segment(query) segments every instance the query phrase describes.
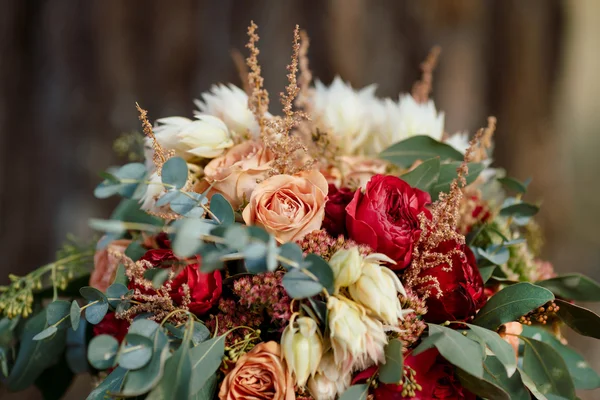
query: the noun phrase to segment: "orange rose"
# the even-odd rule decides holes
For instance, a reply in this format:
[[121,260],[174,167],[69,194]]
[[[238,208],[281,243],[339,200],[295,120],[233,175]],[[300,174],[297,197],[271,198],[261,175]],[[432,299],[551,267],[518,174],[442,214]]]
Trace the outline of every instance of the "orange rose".
[[255,141],[246,141],[233,147],[224,155],[214,159],[207,164],[204,170],[205,178],[208,183],[213,185],[208,197],[215,193],[221,193],[231,204],[234,209],[239,208],[245,200],[248,201],[252,192],[256,186],[258,181],[264,180],[271,165],[273,158],[273,154],[268,150],[264,146],[261,142]]
[[385,174],[387,165],[385,161],[358,156],[345,156],[340,158],[342,174],[343,178],[342,182],[342,186],[355,189],[360,187],[364,188],[369,180],[375,175],[381,174]]
[[327,199],[328,185],[324,176],[318,170],[312,170],[293,175],[275,175],[258,184],[252,193],[249,203],[243,211],[243,218],[246,224],[260,226],[275,236],[280,243],[299,240],[312,231],[320,229],[324,216],[324,207]]
[[91,286],[103,292],[110,286],[114,279],[119,262],[119,259],[113,255],[109,254],[112,250],[112,252],[124,253],[131,242],[131,240],[121,239],[109,243],[104,249],[96,251],[94,258],[94,269],[91,274],[90,279],[90,286]]
[[273,341],[260,343],[249,352],[239,358],[233,370],[227,374],[220,388],[219,395],[220,400],[256,399],[275,400],[295,400],[294,382],[291,375],[281,357],[280,345]]

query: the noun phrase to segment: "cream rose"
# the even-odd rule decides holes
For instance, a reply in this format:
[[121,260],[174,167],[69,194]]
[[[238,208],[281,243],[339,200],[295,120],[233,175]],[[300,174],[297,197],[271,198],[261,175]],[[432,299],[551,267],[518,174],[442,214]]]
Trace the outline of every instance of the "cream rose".
[[206,181],[213,186],[209,193],[209,197],[216,193],[221,193],[231,204],[234,209],[239,208],[245,201],[249,201],[252,192],[257,185],[257,181],[261,181],[267,178],[267,173],[271,165],[273,158],[272,152],[265,148],[262,142],[254,141],[246,141],[233,147],[224,155],[214,159],[206,165],[204,172]]
[[342,181],[342,186],[353,188],[364,188],[372,176],[379,174],[385,174],[386,172],[387,165],[385,161],[376,159],[372,159],[359,156],[344,156],[340,158],[341,163]]
[[327,199],[328,183],[324,176],[317,170],[312,170],[293,175],[275,175],[258,184],[252,193],[249,203],[243,211],[243,218],[246,224],[260,226],[275,236],[280,243],[299,240],[312,231],[320,229],[324,216],[324,207]]
[[94,258],[94,269],[91,274],[90,279],[90,286],[91,286],[103,292],[110,286],[113,281],[120,260],[110,252],[124,253],[132,240],[122,239],[110,242],[104,249],[96,251]]
[[264,343],[260,343],[249,352],[239,358],[234,367],[226,376],[220,388],[219,395],[220,400],[262,399],[267,400],[295,400],[294,382],[281,357],[280,345],[273,341]]

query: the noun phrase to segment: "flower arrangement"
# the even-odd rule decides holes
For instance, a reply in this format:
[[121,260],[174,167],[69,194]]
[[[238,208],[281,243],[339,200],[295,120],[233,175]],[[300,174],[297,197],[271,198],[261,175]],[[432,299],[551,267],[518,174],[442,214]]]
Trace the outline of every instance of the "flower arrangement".
[[[504,171],[492,167],[494,117],[469,142],[467,134],[446,135],[443,115],[429,98],[439,49],[434,49],[421,67],[422,79],[397,100],[375,98],[373,86],[356,91],[337,77],[329,87],[312,79],[307,59],[308,37],[296,27],[281,116],[271,114],[258,60],[257,26],[250,24],[245,87],[218,85],[202,95],[194,118],[168,117],[149,123],[147,112],[137,105],[145,136],[142,160],[105,171],[94,195],[100,199],[118,195],[124,198],[109,220],[92,220],[90,225],[104,236],[91,246],[71,241],[59,253],[58,260],[22,277],[10,275],[11,284],[0,288],[0,364],[7,387],[15,392],[36,384],[48,398],[60,398],[76,373],[91,373],[98,379],[87,399],[318,399],[576,399],[575,390],[600,388],[600,377],[566,341],[560,329],[565,324],[581,335],[600,338],[600,316],[574,302],[600,300],[600,285],[577,273],[557,276],[549,263],[538,259],[541,237],[533,218],[540,207],[523,200],[529,183],[505,176]],[[131,144],[140,144],[140,139],[126,139],[115,146],[135,158]]]

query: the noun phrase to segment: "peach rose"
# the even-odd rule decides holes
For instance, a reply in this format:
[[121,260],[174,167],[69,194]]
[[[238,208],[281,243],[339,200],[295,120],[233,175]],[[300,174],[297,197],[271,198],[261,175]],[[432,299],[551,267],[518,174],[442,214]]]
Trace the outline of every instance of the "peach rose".
[[280,243],[299,240],[312,231],[320,229],[324,216],[324,207],[327,199],[328,183],[324,176],[317,170],[312,170],[293,175],[275,175],[258,184],[252,193],[249,203],[243,211],[243,218],[246,224],[260,226],[275,236]]
[[342,186],[352,188],[364,188],[373,175],[386,174],[387,163],[382,160],[374,159],[358,156],[344,156],[340,158],[342,175]]
[[208,183],[213,185],[209,193],[209,197],[216,193],[221,193],[231,204],[234,209],[238,208],[243,204],[244,200],[248,201],[252,192],[256,186],[257,182],[267,178],[267,173],[270,167],[273,156],[272,152],[266,149],[262,143],[257,141],[246,141],[233,147],[224,155],[214,159],[207,164],[204,170],[205,178]]
[[109,253],[112,252],[124,253],[131,242],[131,240],[123,239],[113,241],[107,245],[104,249],[96,251],[94,258],[94,269],[91,274],[89,285],[103,292],[110,286],[114,279],[119,262],[118,258]]
[[220,388],[219,395],[220,400],[262,399],[269,400],[295,400],[294,382],[291,375],[281,357],[280,345],[273,341],[260,343],[249,352],[239,358],[234,367],[226,376]]

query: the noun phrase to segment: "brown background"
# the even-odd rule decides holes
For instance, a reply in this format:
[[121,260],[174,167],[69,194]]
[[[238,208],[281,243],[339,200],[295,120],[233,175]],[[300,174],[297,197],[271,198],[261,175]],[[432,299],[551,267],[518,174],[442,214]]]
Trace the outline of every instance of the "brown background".
[[[597,98],[600,93],[598,42],[600,31],[600,2],[593,0],[463,0],[197,1],[106,1],[44,1],[4,0],[0,21],[0,282],[6,282],[7,272],[22,274],[50,260],[68,231],[82,237],[91,235],[86,223],[89,217],[107,217],[115,202],[94,200],[91,192],[99,180],[96,172],[121,162],[112,154],[112,142],[120,133],[138,129],[135,100],[150,111],[151,118],[178,115],[191,116],[194,98],[217,82],[241,83],[229,55],[230,49],[243,49],[246,28],[251,18],[259,25],[261,60],[268,90],[274,95],[284,88],[292,28],[298,22],[312,37],[310,55],[314,75],[329,83],[336,72],[357,87],[377,82],[379,96],[395,96],[408,90],[419,75],[418,65],[433,45],[440,44],[443,50],[440,66],[435,75],[433,96],[439,109],[446,111],[446,131],[477,130],[490,114],[498,117],[495,158],[513,177],[534,179],[528,199],[545,203],[539,219],[547,233],[545,257],[554,262],[559,271],[583,271],[599,280],[600,238],[596,231],[600,218],[598,173],[600,165],[599,148],[600,109]],[[584,351],[592,364],[600,370],[596,347],[590,350],[591,341],[575,337],[571,342]],[[83,398],[88,384],[82,380],[68,398]],[[583,398],[594,399],[594,393],[586,393]]]

